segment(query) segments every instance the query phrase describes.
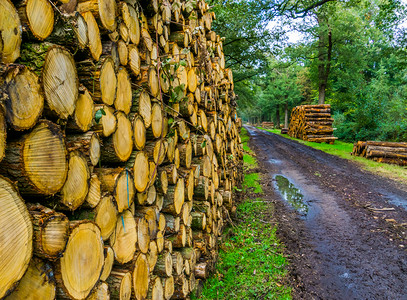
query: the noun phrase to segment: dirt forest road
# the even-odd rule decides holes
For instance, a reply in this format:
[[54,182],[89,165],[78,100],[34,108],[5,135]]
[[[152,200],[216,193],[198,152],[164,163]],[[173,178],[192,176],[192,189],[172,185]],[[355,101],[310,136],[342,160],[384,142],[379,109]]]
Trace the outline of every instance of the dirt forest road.
[[407,245],[406,241],[407,221],[407,187],[379,176],[363,171],[354,163],[330,155],[274,134],[247,126],[251,138],[249,145],[255,151],[263,181],[265,197],[274,203],[275,211],[274,215],[279,227],[278,234],[286,246],[291,263],[290,272],[290,283],[294,288],[293,295],[295,299],[407,299]]

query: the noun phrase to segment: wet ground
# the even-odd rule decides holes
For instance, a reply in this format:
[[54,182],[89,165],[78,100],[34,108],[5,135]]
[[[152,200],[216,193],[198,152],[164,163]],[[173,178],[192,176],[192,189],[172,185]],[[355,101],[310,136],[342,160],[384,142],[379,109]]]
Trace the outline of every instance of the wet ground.
[[256,153],[260,166],[266,198],[273,202],[275,207],[275,219],[279,226],[279,236],[286,246],[291,262],[290,283],[294,288],[294,299],[407,299],[407,244],[406,240],[407,222],[407,187],[387,179],[362,170],[354,163],[311,148],[280,136],[251,127],[247,127],[251,136],[249,144]]

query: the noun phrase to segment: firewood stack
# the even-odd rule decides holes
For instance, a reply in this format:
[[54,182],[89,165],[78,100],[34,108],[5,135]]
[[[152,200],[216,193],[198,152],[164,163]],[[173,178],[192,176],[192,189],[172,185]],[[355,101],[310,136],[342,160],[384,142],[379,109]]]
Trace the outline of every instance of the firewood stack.
[[262,122],[261,127],[268,129],[274,129],[274,123],[272,122]]
[[403,166],[407,166],[407,142],[393,142],[371,141],[359,141],[354,144],[352,155],[357,156],[365,157],[372,160],[379,162],[398,165]]
[[242,148],[239,135],[241,120],[237,118],[232,71],[226,68],[221,39],[210,27],[215,16],[204,1],[158,0],[123,1],[115,0],[1,0],[0,5],[0,210],[0,298],[15,299],[110,299],[185,299],[212,270],[217,259],[218,243],[230,211],[234,209],[232,189],[241,179]]
[[324,104],[322,105],[303,105],[295,107],[292,110],[290,122],[288,130],[288,134],[292,137],[301,139],[306,141],[322,143],[323,142],[333,144],[337,138],[333,136],[333,130],[332,125],[334,120],[331,116],[330,104]]

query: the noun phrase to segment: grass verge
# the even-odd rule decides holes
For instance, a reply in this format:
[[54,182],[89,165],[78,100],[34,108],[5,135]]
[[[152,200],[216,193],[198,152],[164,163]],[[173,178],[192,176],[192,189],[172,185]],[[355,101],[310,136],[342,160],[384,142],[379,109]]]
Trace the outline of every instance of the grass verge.
[[[201,299],[291,299],[291,288],[285,284],[287,275],[286,267],[288,263],[283,253],[283,247],[276,236],[276,226],[272,221],[272,203],[261,198],[262,190],[260,183],[260,173],[249,172],[253,166],[253,162],[257,165],[256,159],[251,155],[251,151],[245,154],[250,158],[249,163],[245,160],[245,172],[243,186],[243,191],[248,197],[238,205],[236,213],[237,217],[234,226],[229,228],[229,236],[220,247],[218,264],[216,273],[206,281],[202,293]],[[242,130],[242,139],[247,147],[248,136],[246,132]]]
[[407,175],[406,168],[401,166],[386,164],[377,162],[364,158],[365,157],[352,156],[351,153],[353,149],[353,145],[354,144],[340,141],[336,141],[333,145],[322,143],[309,142],[294,138],[287,135],[282,135],[278,129],[266,129],[259,127],[260,129],[277,134],[289,139],[294,140],[300,143],[336,156],[353,161],[357,163],[364,169],[373,173],[395,180],[404,184],[407,184]]

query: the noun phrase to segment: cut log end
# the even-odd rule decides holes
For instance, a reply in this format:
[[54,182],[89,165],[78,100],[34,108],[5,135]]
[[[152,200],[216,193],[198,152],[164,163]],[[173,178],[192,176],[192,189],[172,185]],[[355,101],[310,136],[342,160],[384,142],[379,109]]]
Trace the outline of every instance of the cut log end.
[[65,141],[59,127],[51,122],[47,121],[41,121],[25,139],[24,143],[23,154],[24,170],[35,189],[44,194],[48,195],[52,195],[59,191],[64,186],[68,171],[68,165],[66,155]]
[[14,6],[9,0],[5,0],[0,2],[0,33],[1,31],[0,39],[1,41],[0,46],[0,58],[2,63],[13,63],[20,55],[20,47],[22,39],[22,33],[20,19]]
[[32,255],[33,247],[32,241],[33,235],[33,229],[29,214],[27,209],[13,184],[5,178],[0,176],[0,203],[2,208],[0,212],[0,225],[2,229],[2,242],[0,246],[0,264],[2,267],[0,270],[0,276],[2,279],[2,283],[0,286],[0,297],[4,297],[22,277],[27,268]]
[[69,238],[66,249],[63,256],[60,260],[60,264],[58,270],[56,270],[56,277],[60,279],[57,281],[63,292],[76,299],[82,299],[88,296],[100,277],[104,261],[103,246],[98,226],[91,222],[85,221],[74,226]]
[[45,98],[50,109],[56,113],[61,119],[66,119],[73,114],[78,96],[79,83],[75,63],[71,54],[63,48],[58,46],[54,46],[49,49],[45,58],[45,62],[42,71],[42,81],[44,88]]
[[75,151],[70,153],[69,165],[69,169],[66,181],[63,187],[61,192],[62,196],[61,202],[70,209],[73,210],[77,209],[85,200],[88,193],[89,186],[88,181],[90,177],[89,169],[85,158],[78,152]]
[[41,114],[44,106],[44,100],[41,87],[37,75],[27,68],[19,69],[15,68],[8,72],[6,79],[8,96],[5,101],[6,113],[7,120],[15,130],[24,130],[29,129],[34,126]]
[[19,283],[18,287],[7,297],[5,299],[9,300],[30,299],[38,299],[51,300],[55,299],[56,291],[55,285],[53,277],[53,271],[50,265],[38,258],[33,258],[30,263],[27,271]]
[[150,275],[148,259],[147,259],[146,255],[142,254],[139,254],[136,260],[135,266],[133,274],[133,287],[136,299],[145,299],[147,296],[149,284],[149,275]]

